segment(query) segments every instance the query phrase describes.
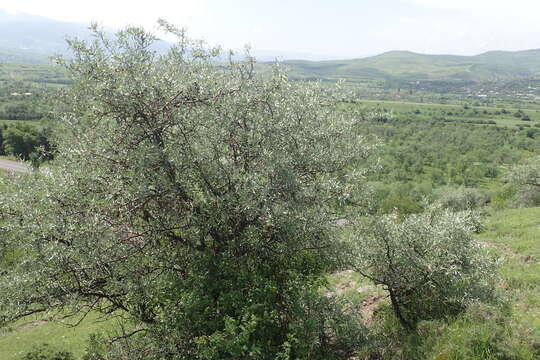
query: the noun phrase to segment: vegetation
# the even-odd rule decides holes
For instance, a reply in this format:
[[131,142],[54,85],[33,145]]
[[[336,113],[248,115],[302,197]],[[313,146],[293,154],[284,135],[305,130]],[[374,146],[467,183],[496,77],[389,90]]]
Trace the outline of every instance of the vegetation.
[[0,126],[0,155],[10,155],[27,161],[30,160],[36,164],[43,160],[50,160],[52,157],[51,146],[48,140],[50,130],[46,128],[39,129],[35,126],[29,124],[19,123],[9,126]]
[[318,291],[326,274],[333,269],[337,243],[332,236],[336,214],[347,215],[347,204],[363,202],[361,171],[348,169],[362,160],[372,148],[357,133],[358,127],[332,106],[332,95],[315,84],[297,85],[290,83],[278,67],[270,79],[253,74],[251,61],[230,63],[226,69],[214,65],[217,49],[207,50],[186,39],[183,33],[164,24],[166,28],[179,36],[180,42],[163,56],[149,49],[154,38],[140,29],[131,28],[119,33],[114,44],[102,39],[90,45],[72,40],[76,61],[63,63],[76,82],[65,94],[57,137],[58,156],[49,171],[19,180],[3,195],[2,210],[6,223],[3,249],[15,257],[1,284],[3,318],[6,322],[31,313],[59,309],[68,314],[95,311],[106,313],[119,312],[129,326],[123,337],[130,342],[115,342],[104,350],[94,348],[100,358],[115,354],[135,358],[216,359],[333,358],[353,354],[365,336],[354,316],[343,311],[340,304],[324,298]]
[[411,215],[399,222],[394,216],[383,216],[367,226],[363,226],[356,233],[359,238],[354,240],[357,250],[352,252],[353,256],[352,263],[355,270],[378,285],[383,285],[389,296],[396,317],[404,328],[414,329],[419,321],[435,319],[457,314],[465,309],[469,304],[493,299],[494,262],[488,258],[470,234],[478,228],[474,213],[469,212],[455,213],[435,207],[427,210],[419,215]]
[[[540,357],[538,214],[538,157],[540,122],[534,53],[485,54],[477,57],[433,57],[395,52],[364,60],[317,63],[289,62],[290,78],[279,65],[255,64],[252,59],[224,63],[220,51],[189,40],[181,30],[161,24],[181,39],[166,55],[153,47],[154,37],[137,28],[128,28],[109,41],[96,29],[96,42],[70,41],[75,56],[73,61],[60,60],[61,67],[7,64],[0,69],[0,153],[38,163],[55,155],[46,171],[1,179],[0,200],[0,357],[8,359],[305,359],[536,359]],[[354,84],[335,89],[327,84],[344,75]],[[74,335],[62,323],[81,321]],[[56,100],[54,114],[44,103],[47,98]],[[302,83],[298,79],[320,79],[324,82]]]
[[65,351],[55,349],[46,344],[26,353],[23,357],[23,360],[75,360],[74,356],[70,353]]
[[540,205],[540,157],[538,156],[532,159],[529,159],[526,163],[518,165],[513,168],[508,180],[509,184],[508,187],[513,196],[513,205],[529,207]]
[[371,57],[360,59],[328,61],[289,61],[285,63],[290,69],[293,77],[299,79],[311,79],[336,80],[342,78],[354,82],[385,79],[394,81],[445,80],[451,83],[466,84],[471,81],[486,81],[496,79],[508,79],[534,77],[540,70],[540,50],[530,50],[529,51],[507,52],[490,52],[475,56],[431,55],[420,54],[404,51],[393,51]]

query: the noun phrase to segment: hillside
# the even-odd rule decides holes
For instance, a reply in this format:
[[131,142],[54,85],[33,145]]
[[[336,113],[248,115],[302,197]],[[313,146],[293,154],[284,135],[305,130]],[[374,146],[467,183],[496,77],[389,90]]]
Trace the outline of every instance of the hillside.
[[[0,9],[0,55],[0,63],[44,64],[49,63],[48,57],[58,54],[68,55],[66,37],[76,37],[84,39],[91,39],[87,24],[83,24],[59,21],[43,17],[24,14],[16,14],[8,13]],[[298,58],[311,60],[332,59],[338,59],[338,56],[313,54],[302,51],[267,50],[257,49],[251,52],[259,61],[272,61],[276,59],[293,59]],[[154,44],[157,51],[165,51],[169,45],[166,41]],[[243,57],[243,50],[238,50],[238,58]],[[224,61],[228,57],[223,57]]]
[[428,55],[402,51],[393,51],[371,57],[359,59],[335,61],[288,61],[284,63],[290,68],[292,79],[298,79],[313,80],[317,79],[328,80],[346,79],[353,82],[372,80],[385,80],[406,81],[429,80],[466,81],[484,81],[530,77],[537,77],[540,73],[540,50],[527,50],[514,52],[500,51],[494,51],[474,56],[436,55]]
[[[428,80],[439,80],[461,82],[503,80],[535,77],[540,76],[540,49],[513,52],[509,51],[492,51],[474,56],[436,55],[427,55],[404,51],[393,51],[370,57],[357,59],[316,61],[302,60],[289,60],[284,62],[290,69],[291,79],[335,81],[339,79],[345,79],[350,82],[377,81],[381,80],[402,82]],[[0,63],[44,64],[49,62],[48,57],[57,54],[67,55],[67,45],[65,39],[70,36],[90,40],[90,33],[86,24],[63,22],[37,16],[22,14],[11,14],[0,10]],[[293,57],[307,58],[314,57],[300,52],[294,53],[254,51],[253,55],[262,62],[277,58],[285,59]],[[155,50],[162,51],[168,47],[167,42],[158,42]]]
[[0,62],[14,62],[36,64],[48,63],[48,57],[57,54],[65,54],[67,51],[67,45],[65,40],[67,36],[75,37],[88,38],[90,33],[85,25],[73,23],[61,22],[42,17],[23,14],[11,14],[0,10],[0,32],[2,35],[0,38]]

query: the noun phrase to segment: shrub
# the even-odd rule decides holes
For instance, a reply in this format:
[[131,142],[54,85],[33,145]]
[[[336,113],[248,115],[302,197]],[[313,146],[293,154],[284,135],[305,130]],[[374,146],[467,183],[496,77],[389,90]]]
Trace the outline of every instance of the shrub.
[[37,347],[23,355],[21,359],[24,360],[76,360],[72,353],[65,351],[59,350],[47,344],[43,344]]
[[[144,336],[127,336],[121,341],[125,359],[275,359],[287,345],[295,358],[314,358],[327,352],[320,342],[320,327],[330,323],[315,318],[326,315],[301,311],[303,294],[318,291],[326,273],[336,267],[335,213],[348,217],[351,204],[366,203],[363,173],[356,165],[365,162],[373,147],[362,137],[361,127],[337,107],[342,95],[322,85],[290,82],[278,64],[269,75],[256,74],[253,59],[223,63],[219,48],[207,49],[201,42],[188,40],[183,31],[162,22],[163,28],[178,36],[179,41],[166,54],[152,50],[156,37],[135,26],[119,32],[111,41],[95,27],[95,42],[71,41],[73,60],[59,60],[76,82],[59,99],[57,145],[58,156],[48,171],[16,179],[0,200],[0,213],[7,236],[2,235],[3,244],[22,250],[21,262],[4,273],[0,283],[0,320],[11,321],[35,309],[68,308],[74,313],[92,309],[109,315],[120,310],[127,324],[140,328]],[[324,324],[306,335],[303,324]]]
[[471,236],[471,232],[476,229],[478,222],[477,217],[472,211],[454,212],[438,207],[431,207],[425,213],[406,216],[400,223],[395,215],[384,216],[359,225],[353,236],[352,243],[353,248],[351,262],[354,269],[377,284],[383,285],[387,290],[396,316],[405,328],[413,329],[419,320],[443,318],[460,312],[469,304],[479,301],[492,299],[494,295],[494,263]]
[[510,190],[514,195],[512,205],[518,207],[531,207],[540,205],[540,156],[531,159],[525,163],[514,167],[505,181],[507,181]]
[[472,188],[466,188],[462,187],[458,188],[443,187],[436,191],[437,201],[442,207],[454,211],[476,210],[489,202],[489,197],[478,189]]

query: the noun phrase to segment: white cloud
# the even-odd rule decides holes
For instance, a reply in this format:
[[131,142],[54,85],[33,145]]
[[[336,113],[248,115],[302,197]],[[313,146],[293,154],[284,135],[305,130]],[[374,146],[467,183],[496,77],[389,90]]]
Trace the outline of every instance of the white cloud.
[[120,27],[130,24],[142,25],[150,28],[154,27],[158,18],[165,18],[176,24],[185,24],[198,14],[201,8],[201,0],[154,0],[150,2],[137,0],[97,0],[85,1],[63,0],[3,0],[0,4],[0,8],[12,13],[23,13],[42,16],[61,21],[88,23],[92,21],[97,21],[101,24],[112,27]]
[[406,0],[407,2],[439,9],[460,11],[466,13],[484,15],[496,14],[510,16],[520,16],[537,17],[538,13],[540,10],[540,1],[536,0],[514,0],[510,1],[506,0]]

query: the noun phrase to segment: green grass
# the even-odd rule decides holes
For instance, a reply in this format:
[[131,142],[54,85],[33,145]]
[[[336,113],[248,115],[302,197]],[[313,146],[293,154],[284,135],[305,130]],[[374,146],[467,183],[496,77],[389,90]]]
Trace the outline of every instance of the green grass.
[[[376,100],[364,100],[358,101],[358,105],[370,108],[374,108],[390,110],[397,116],[408,115],[419,119],[424,118],[428,119],[437,117],[464,122],[469,121],[495,121],[497,126],[533,126],[540,122],[540,114],[536,108],[524,108],[520,109],[509,107],[505,108],[506,114],[495,114],[503,109],[500,107],[475,106],[465,110],[462,105],[431,103],[425,103],[398,101]],[[512,115],[520,110],[532,120],[530,121],[525,121]]]
[[25,81],[33,83],[55,86],[68,84],[70,82],[67,77],[66,72],[61,68],[51,65],[39,65],[4,63],[0,65],[0,82],[15,81]]
[[476,236],[488,250],[500,259],[500,281],[498,287],[500,301],[494,304],[476,304],[471,306],[463,313],[453,318],[421,322],[416,332],[412,333],[400,330],[381,289],[365,285],[370,283],[354,272],[340,272],[329,277],[327,295],[342,295],[352,301],[366,318],[366,313],[362,309],[370,305],[376,305],[370,312],[377,314],[378,320],[367,323],[379,343],[378,349],[391,355],[382,358],[401,359],[459,360],[463,359],[482,360],[504,360],[508,359],[535,360],[540,358],[540,207],[521,209],[507,209],[494,212],[485,217],[485,231]]
[[31,316],[19,321],[8,328],[0,329],[0,359],[5,360],[11,360],[20,359],[21,355],[44,343],[51,345],[61,350],[72,352],[77,358],[83,355],[86,348],[86,341],[91,334],[103,331],[107,331],[113,329],[115,323],[113,320],[103,321],[95,314],[89,314],[85,320],[79,325],[75,327],[69,326],[57,321],[44,321],[38,316]]
[[480,238],[495,245],[495,249],[502,257],[501,275],[503,279],[503,285],[506,291],[506,295],[514,305],[516,317],[526,322],[529,326],[529,330],[540,342],[540,207],[534,208],[505,210],[496,213],[491,216],[487,224],[487,229]]

